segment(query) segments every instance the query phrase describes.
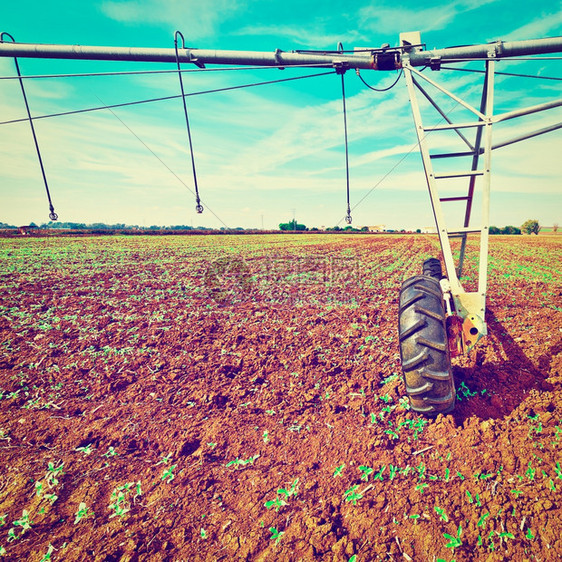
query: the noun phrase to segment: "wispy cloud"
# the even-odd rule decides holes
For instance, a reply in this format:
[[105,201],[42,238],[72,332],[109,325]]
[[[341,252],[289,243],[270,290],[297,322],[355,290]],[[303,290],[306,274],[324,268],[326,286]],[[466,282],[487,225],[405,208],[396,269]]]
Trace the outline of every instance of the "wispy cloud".
[[505,39],[512,40],[524,40],[552,36],[550,35],[559,36],[562,32],[562,6],[559,2],[558,10],[549,11],[547,7],[532,21],[508,33]]
[[264,36],[283,37],[286,44],[294,43],[305,48],[335,50],[339,42],[343,43],[345,48],[352,48],[359,42],[366,41],[368,36],[357,30],[340,24],[327,26],[326,21],[301,23],[281,25],[271,24],[263,24],[247,25],[242,27],[234,33],[235,35],[250,36]]
[[457,0],[446,4],[440,3],[434,6],[424,7],[418,5],[414,8],[407,8],[403,4],[399,5],[386,6],[379,4],[370,4],[361,9],[359,13],[362,27],[380,33],[385,33],[401,31],[410,31],[417,30],[422,31],[443,29],[461,15],[491,3],[496,0]]
[[122,23],[135,24],[143,24],[147,22],[164,24],[172,26],[183,31],[187,41],[215,35],[223,22],[229,19],[243,8],[245,3],[240,0],[213,0],[213,2],[200,2],[193,0],[168,0],[164,1],[148,0],[128,0],[123,2],[111,0],[107,0],[101,4],[102,11],[109,17]]

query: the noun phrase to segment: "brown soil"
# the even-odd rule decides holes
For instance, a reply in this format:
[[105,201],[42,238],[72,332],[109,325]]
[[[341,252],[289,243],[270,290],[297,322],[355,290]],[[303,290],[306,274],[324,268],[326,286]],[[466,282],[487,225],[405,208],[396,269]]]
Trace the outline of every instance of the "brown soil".
[[358,560],[554,560],[562,557],[562,475],[560,445],[562,438],[562,288],[560,270],[562,242],[555,238],[497,237],[491,239],[488,327],[491,335],[453,367],[459,400],[453,414],[428,420],[408,410],[401,379],[397,335],[397,303],[401,280],[418,273],[423,259],[438,254],[436,240],[427,236],[251,236],[1,240],[2,269],[0,276],[0,549],[6,560],[124,561],[237,560]]

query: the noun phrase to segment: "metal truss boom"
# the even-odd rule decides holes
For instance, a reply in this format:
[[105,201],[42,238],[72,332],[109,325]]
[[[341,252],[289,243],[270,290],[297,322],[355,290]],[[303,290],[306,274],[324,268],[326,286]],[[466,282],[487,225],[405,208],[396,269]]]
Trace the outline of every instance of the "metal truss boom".
[[[443,62],[458,62],[470,59],[489,59],[498,60],[503,58],[562,52],[562,37],[553,37],[540,39],[507,42],[501,41],[486,44],[456,47],[424,51],[421,45],[413,45],[407,42],[398,48],[367,48],[352,52],[306,51],[282,51],[278,49],[269,52],[198,49],[188,48],[179,50],[179,62],[184,63],[193,63],[199,66],[209,64],[233,64],[238,65],[284,67],[303,65],[325,67],[344,63],[347,68],[382,70],[394,70],[402,67],[403,53],[408,52],[408,63],[410,67],[423,66],[437,67]],[[173,48],[116,47],[104,46],[65,45],[0,42],[0,57],[122,61],[168,62],[175,63],[177,59]]]

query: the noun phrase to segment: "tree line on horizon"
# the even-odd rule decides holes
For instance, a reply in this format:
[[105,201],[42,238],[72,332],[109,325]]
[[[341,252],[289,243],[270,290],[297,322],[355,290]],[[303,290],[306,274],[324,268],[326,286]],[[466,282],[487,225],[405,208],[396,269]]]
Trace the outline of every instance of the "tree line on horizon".
[[[211,231],[215,230],[226,231],[258,231],[261,229],[240,227],[230,228],[222,227],[218,229],[202,226],[179,225],[165,226],[152,225],[148,227],[121,223],[114,224],[98,223],[58,222],[50,221],[39,225],[33,222],[25,226],[33,228],[102,231],[129,230],[144,231],[181,231],[200,230]],[[536,219],[528,219],[519,228],[511,225],[503,227],[490,226],[489,233],[493,235],[502,234],[514,235],[527,234],[538,234],[542,227]],[[294,219],[286,223],[279,223],[279,231],[320,231],[317,227],[309,228]],[[365,226],[358,228],[350,226],[343,227],[335,226],[324,229],[329,232],[368,232],[369,228]],[[15,229],[20,228],[0,221],[0,229]],[[558,231],[558,223],[552,227],[553,233]],[[407,232],[404,230],[397,230],[391,232]],[[420,228],[414,232],[421,233]]]

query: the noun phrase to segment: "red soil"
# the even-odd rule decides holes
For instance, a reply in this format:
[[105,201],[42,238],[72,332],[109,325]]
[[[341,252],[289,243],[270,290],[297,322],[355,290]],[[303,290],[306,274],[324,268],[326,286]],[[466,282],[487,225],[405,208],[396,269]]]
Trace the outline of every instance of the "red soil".
[[124,238],[1,240],[3,270],[0,276],[0,460],[0,544],[7,560],[61,560],[69,561],[292,560],[552,560],[562,558],[561,520],[562,362],[561,242],[557,238],[492,237],[487,320],[490,334],[471,355],[453,366],[459,400],[453,414],[430,420],[409,411],[403,397],[396,324],[399,287],[404,278],[418,273],[423,259],[438,254],[436,240],[427,236],[289,236]]

